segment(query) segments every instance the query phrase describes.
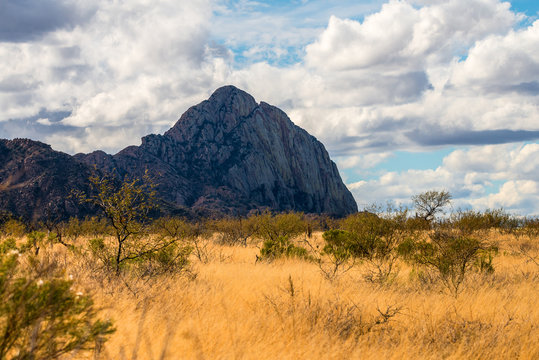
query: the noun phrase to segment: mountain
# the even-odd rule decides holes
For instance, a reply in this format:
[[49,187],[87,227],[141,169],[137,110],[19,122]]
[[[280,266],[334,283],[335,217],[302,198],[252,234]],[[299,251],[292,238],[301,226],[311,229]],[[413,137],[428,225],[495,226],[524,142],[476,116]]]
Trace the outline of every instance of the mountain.
[[[129,146],[113,156],[100,151],[72,156],[52,151],[49,146],[42,156],[49,154],[52,158],[46,172],[57,182],[63,177],[56,172],[72,171],[73,166],[80,166],[80,178],[75,177],[51,193],[56,194],[67,190],[66,186],[83,186],[89,168],[116,174],[120,178],[140,178],[147,171],[157,185],[157,191],[169,211],[184,209],[198,212],[243,215],[254,209],[268,209],[278,211],[294,210],[309,213],[325,213],[340,217],[356,211],[357,206],[351,194],[342,181],[335,165],[322,144],[304,130],[294,124],[282,110],[263,102],[257,103],[251,95],[232,86],[225,86],[215,91],[210,98],[186,111],[172,128],[162,135],[143,136],[141,146]],[[15,167],[6,168],[0,164],[0,185],[4,183]],[[65,169],[53,161],[59,156],[63,156]],[[18,156],[23,163],[27,152],[21,152]],[[46,193],[36,198],[47,200]],[[36,200],[28,198],[29,204]]]
[[91,174],[90,168],[67,154],[53,150],[49,145],[26,139],[20,139],[8,140],[0,139],[0,209],[32,221],[51,219],[63,219],[88,213],[89,209],[81,205],[74,199],[70,197],[72,190],[89,191],[88,178]]

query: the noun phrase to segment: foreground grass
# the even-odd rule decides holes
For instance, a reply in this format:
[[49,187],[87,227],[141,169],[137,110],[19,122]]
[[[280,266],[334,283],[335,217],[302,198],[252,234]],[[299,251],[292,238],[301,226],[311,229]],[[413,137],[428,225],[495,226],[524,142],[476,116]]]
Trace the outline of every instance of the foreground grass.
[[360,264],[334,281],[325,280],[316,264],[294,259],[255,263],[256,246],[232,247],[211,245],[209,262],[202,263],[193,258],[192,273],[161,277],[146,281],[133,278],[108,279],[93,268],[90,261],[72,256],[58,245],[54,248],[76,279],[77,286],[92,293],[95,300],[103,309],[103,316],[113,318],[117,331],[94,358],[111,359],[339,359],[347,358],[383,359],[462,359],[539,359],[539,311],[537,305],[539,278],[538,266],[513,251],[517,239],[497,236],[501,253],[495,258],[495,274],[471,274],[459,296],[454,298],[438,283],[418,276],[416,271],[401,262],[398,277],[391,283],[382,285],[364,281],[365,265]]

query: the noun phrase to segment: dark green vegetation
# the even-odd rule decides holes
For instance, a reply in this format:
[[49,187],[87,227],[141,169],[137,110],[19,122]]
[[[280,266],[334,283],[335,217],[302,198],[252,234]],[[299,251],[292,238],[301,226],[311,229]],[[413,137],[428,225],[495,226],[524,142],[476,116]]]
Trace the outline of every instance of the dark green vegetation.
[[[91,177],[92,192],[77,194],[79,201],[92,204],[101,210],[101,216],[82,219],[73,218],[66,222],[46,222],[26,224],[6,214],[2,217],[0,244],[0,359],[42,359],[57,358],[63,354],[92,350],[95,354],[114,329],[110,321],[101,319],[90,295],[77,290],[73,280],[67,277],[58,259],[50,249],[57,244],[86,262],[93,274],[102,276],[102,281],[119,278],[136,297],[136,290],[128,284],[131,278],[148,283],[162,276],[186,275],[195,277],[190,261],[209,262],[208,241],[230,246],[258,245],[259,253],[253,261],[265,263],[284,258],[296,258],[316,264],[326,279],[334,281],[360,263],[365,265],[364,279],[375,284],[390,285],[399,271],[399,261],[411,264],[418,283],[425,286],[439,282],[451,296],[458,297],[462,285],[471,273],[488,275],[495,271],[494,259],[498,251],[496,244],[489,241],[491,232],[507,233],[526,239],[516,250],[538,265],[538,258],[528,251],[527,245],[539,236],[539,220],[512,216],[502,210],[474,211],[456,211],[444,217],[437,217],[451,200],[450,193],[431,191],[414,196],[415,214],[407,208],[372,209],[337,219],[294,212],[284,213],[258,212],[242,218],[199,219],[195,221],[176,217],[152,218],[152,211],[156,208],[155,193],[150,181],[131,180],[118,184],[106,177]],[[322,239],[311,236],[314,231],[322,232]]]

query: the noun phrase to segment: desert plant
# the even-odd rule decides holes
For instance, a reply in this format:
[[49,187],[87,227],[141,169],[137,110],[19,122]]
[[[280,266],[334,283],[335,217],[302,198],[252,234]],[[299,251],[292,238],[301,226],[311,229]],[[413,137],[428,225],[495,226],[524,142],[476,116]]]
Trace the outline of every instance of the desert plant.
[[[191,223],[180,218],[170,217],[156,219],[152,225],[152,232],[154,236],[154,251],[145,252],[144,257],[148,262],[148,272],[159,273],[178,271],[185,269],[189,262],[189,257],[195,247],[200,244],[196,241],[200,235],[199,229]],[[199,245],[199,256],[202,252]]]
[[292,240],[295,237],[306,232],[307,228],[305,221],[303,219],[303,214],[292,212],[273,215],[268,212],[253,216],[254,237],[264,240],[257,260],[262,260],[271,261],[280,257],[295,257],[309,259],[308,251],[305,248],[295,245]]
[[226,218],[213,221],[211,227],[219,234],[218,242],[221,244],[247,246],[248,239],[251,238],[256,231],[255,217],[253,216],[247,218]]
[[24,246],[24,250],[32,249],[33,250],[35,255],[38,255],[41,248],[43,246],[46,235],[44,232],[38,231],[33,231],[28,234],[27,235],[27,241]]
[[71,280],[64,279],[62,273],[49,264],[42,265],[37,258],[30,256],[28,270],[21,265],[22,255],[13,249],[0,255],[0,359],[55,359],[72,352],[82,352],[99,348],[106,339],[114,330],[110,321],[97,320],[97,311],[90,296],[75,291]]
[[514,233],[522,227],[522,221],[515,217],[507,213],[502,209],[498,209],[492,210],[488,209],[484,212],[472,210],[459,210],[455,212],[447,219],[441,225],[447,229],[458,229],[462,234],[471,235],[476,234],[479,236],[484,236],[486,232],[492,229],[496,229],[504,233]]
[[87,217],[80,221],[80,229],[76,228],[79,227],[75,224],[75,228],[71,230],[72,236],[81,234],[80,235],[92,237],[98,237],[103,236],[109,234],[113,234],[114,232],[106,218],[95,216]]
[[306,233],[307,229],[307,225],[303,218],[303,213],[290,212],[273,215],[269,212],[265,212],[259,215],[254,215],[252,219],[254,230],[253,235],[256,237],[265,241],[269,240],[276,241],[280,238],[286,238],[291,239],[301,234]]

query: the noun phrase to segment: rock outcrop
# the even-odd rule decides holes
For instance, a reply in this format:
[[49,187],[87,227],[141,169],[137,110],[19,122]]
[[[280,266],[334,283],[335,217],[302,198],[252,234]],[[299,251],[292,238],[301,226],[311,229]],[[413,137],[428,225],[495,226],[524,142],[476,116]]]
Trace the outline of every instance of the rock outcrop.
[[[357,206],[351,194],[342,181],[335,165],[322,144],[304,130],[293,124],[282,110],[263,102],[258,104],[251,95],[232,86],[226,86],[215,91],[209,99],[187,110],[172,128],[162,135],[143,136],[141,146],[129,146],[113,156],[98,150],[89,154],[78,154],[73,157],[47,149],[48,154],[65,157],[66,170],[50,163],[49,173],[71,171],[76,165],[81,175],[95,167],[100,171],[114,173],[120,178],[140,178],[147,171],[157,185],[157,191],[169,210],[180,209],[190,209],[198,212],[243,215],[254,209],[268,209],[278,211],[294,210],[309,213],[325,213],[340,217],[356,211]],[[0,173],[0,185],[5,182],[15,168],[3,166]],[[68,193],[68,186],[83,186],[84,178],[76,178],[76,183],[66,182],[60,192]],[[21,153],[19,161],[25,162],[26,153]]]

